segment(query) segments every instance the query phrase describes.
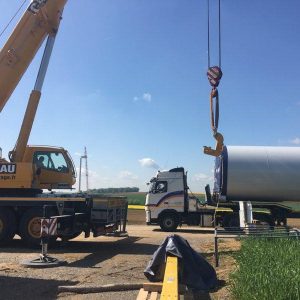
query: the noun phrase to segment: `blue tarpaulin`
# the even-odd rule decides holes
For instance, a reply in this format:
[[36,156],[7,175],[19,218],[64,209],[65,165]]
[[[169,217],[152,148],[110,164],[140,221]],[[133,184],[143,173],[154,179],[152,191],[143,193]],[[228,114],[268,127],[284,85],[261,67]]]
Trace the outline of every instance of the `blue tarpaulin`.
[[197,253],[189,244],[185,239],[177,235],[169,235],[154,253],[144,272],[149,281],[163,281],[164,273],[166,262],[166,256],[169,255],[178,257],[179,265],[179,283],[183,284],[190,288],[205,291],[213,289],[217,286],[217,277],[214,269],[201,254]]

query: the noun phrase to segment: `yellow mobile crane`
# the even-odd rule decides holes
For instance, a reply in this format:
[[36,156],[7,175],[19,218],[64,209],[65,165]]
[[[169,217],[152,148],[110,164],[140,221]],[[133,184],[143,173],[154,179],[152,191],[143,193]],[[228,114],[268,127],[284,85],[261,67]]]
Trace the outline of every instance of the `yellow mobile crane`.
[[52,147],[45,147],[27,146],[28,141],[41,95],[41,91],[50,57],[66,0],[32,1],[25,13],[2,49],[0,53],[0,110],[1,112],[8,100],[42,43],[47,37],[47,42],[37,78],[33,91],[31,93],[17,142],[14,148],[9,154],[9,162],[1,158],[0,177],[0,195],[10,196],[29,195],[33,196],[41,192],[41,189],[71,188],[75,181],[75,172],[73,163],[67,151],[62,148]]
[[45,39],[47,41],[34,88],[31,92],[18,139],[13,150],[9,152],[9,160],[0,157],[0,243],[8,242],[17,233],[30,246],[39,244],[41,227],[40,220],[46,207],[48,208],[47,217],[60,215],[59,220],[63,220],[56,235],[65,238],[71,238],[84,231],[86,236],[89,236],[91,230],[95,236],[117,230],[122,220],[125,225],[127,206],[127,200],[119,198],[107,198],[78,194],[67,194],[43,193],[43,189],[71,189],[75,183],[76,177],[74,165],[71,158],[66,150],[60,147],[38,146],[31,146],[27,145],[41,95],[41,91],[56,36],[62,16],[63,10],[67,0],[33,0],[30,4],[0,52],[0,113]]

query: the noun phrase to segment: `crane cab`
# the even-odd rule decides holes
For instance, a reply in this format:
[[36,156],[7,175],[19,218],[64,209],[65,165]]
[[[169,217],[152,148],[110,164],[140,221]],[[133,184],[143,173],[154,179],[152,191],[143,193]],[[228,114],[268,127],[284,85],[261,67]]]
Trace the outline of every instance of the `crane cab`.
[[7,195],[11,195],[16,194],[17,190],[21,189],[23,193],[24,190],[31,191],[40,191],[43,189],[53,190],[51,189],[71,189],[76,181],[76,174],[73,162],[69,154],[65,149],[60,147],[38,146],[27,146],[23,158],[22,162],[10,162],[3,160],[0,163],[0,194],[3,193]]
[[24,158],[25,161],[30,161],[32,165],[35,172],[34,176],[37,182],[38,188],[45,189],[71,189],[76,181],[76,174],[73,162],[67,150],[63,148],[59,147],[36,147],[28,146],[25,153]]

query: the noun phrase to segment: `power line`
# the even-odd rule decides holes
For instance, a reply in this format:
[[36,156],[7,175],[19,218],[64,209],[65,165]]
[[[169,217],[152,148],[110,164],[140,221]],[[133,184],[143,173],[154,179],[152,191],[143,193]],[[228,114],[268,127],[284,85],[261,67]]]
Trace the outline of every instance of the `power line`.
[[10,20],[3,30],[1,31],[0,36],[1,37],[6,30],[10,25],[11,23],[20,11],[24,5],[27,1],[28,0],[24,0],[20,7],[19,8]]

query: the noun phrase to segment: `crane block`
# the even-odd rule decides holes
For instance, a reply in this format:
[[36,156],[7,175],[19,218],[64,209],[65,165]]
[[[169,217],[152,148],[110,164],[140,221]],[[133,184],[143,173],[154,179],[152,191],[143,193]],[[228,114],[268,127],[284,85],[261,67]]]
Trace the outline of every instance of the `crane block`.
[[212,66],[214,67],[209,67],[208,71],[207,72],[208,79],[212,87],[217,87],[219,84],[223,74],[220,67],[216,66]]

